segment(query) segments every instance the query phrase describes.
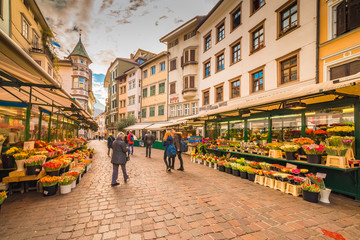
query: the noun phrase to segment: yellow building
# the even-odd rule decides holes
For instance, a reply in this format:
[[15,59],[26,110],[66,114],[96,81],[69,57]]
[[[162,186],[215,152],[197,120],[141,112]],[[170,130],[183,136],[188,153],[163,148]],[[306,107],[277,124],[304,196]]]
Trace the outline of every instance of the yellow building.
[[360,9],[360,0],[320,0],[319,31],[319,82],[334,81],[341,82],[351,80],[355,78],[360,78],[360,17],[359,13]]
[[123,119],[126,118],[127,112],[127,74],[122,74],[124,75],[119,76],[117,80],[118,80],[118,85],[119,103],[119,119]]
[[42,67],[49,75],[53,77],[54,71],[54,63],[53,65],[54,56],[50,50],[51,39],[53,36],[52,32],[40,10],[35,0],[11,0],[11,30],[10,37]]
[[142,72],[142,87],[141,122],[162,122],[167,121],[167,91],[168,93],[167,84],[167,53],[168,52],[164,51],[140,65]]

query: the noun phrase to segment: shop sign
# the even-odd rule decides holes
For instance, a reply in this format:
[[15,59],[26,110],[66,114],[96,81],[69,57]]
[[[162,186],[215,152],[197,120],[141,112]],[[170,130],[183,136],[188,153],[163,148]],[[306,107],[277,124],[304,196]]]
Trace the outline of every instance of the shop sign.
[[227,106],[227,102],[228,101],[224,102],[218,104],[206,106],[199,108],[199,111],[212,110],[216,109],[220,107]]
[[319,177],[324,179],[325,177],[326,179],[326,175],[328,174],[324,173],[317,172],[316,177]]
[[286,168],[295,169],[297,169],[297,166],[293,164],[287,163],[286,166]]
[[179,102],[179,97],[177,96],[172,96],[174,97],[170,97],[170,104],[177,103]]
[[34,149],[34,145],[35,141],[27,141],[25,142],[24,143],[23,150],[29,150]]

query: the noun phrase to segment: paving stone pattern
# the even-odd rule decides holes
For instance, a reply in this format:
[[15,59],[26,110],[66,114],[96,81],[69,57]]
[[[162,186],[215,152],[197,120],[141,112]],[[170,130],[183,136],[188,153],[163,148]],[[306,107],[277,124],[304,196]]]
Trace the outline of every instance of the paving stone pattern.
[[107,150],[105,141],[91,141],[88,146],[95,147],[96,154],[92,168],[76,188],[70,194],[44,197],[40,193],[32,192],[10,196],[4,204],[0,216],[0,239],[82,239],[129,239],[133,240],[152,239],[273,239],[329,239],[322,234],[321,229],[337,232],[341,234],[347,239],[360,239],[360,204],[352,199],[335,194],[331,195],[331,205],[308,203],[299,198],[276,191],[207,167],[191,163],[188,156],[184,156],[185,172],[166,173],[162,158],[163,152],[159,150],[153,150],[153,159],[145,158],[145,148],[137,148],[127,167],[131,180],[127,185],[122,182],[118,187],[110,187],[112,166],[106,154]]

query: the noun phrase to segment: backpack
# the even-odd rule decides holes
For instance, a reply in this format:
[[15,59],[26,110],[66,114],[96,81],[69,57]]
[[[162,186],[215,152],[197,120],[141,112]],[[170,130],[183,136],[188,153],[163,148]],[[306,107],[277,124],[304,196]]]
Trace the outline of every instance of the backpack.
[[180,140],[180,151],[183,152],[187,152],[188,151],[188,147],[187,143],[183,140]]
[[134,142],[134,137],[131,133],[130,137],[130,141],[133,142]]
[[127,145],[128,144],[128,140],[127,136],[128,138],[127,134],[124,139],[124,141]]
[[169,145],[167,149],[166,155],[170,158],[172,158],[176,156],[177,152],[177,151],[174,145]]

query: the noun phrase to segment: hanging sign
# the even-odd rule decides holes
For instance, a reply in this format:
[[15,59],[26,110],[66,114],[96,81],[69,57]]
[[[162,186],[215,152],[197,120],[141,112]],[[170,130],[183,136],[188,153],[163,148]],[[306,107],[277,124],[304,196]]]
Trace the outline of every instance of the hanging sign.
[[327,174],[325,173],[321,173],[317,172],[316,175],[316,177],[319,177],[324,179],[325,177],[326,179]]
[[28,142],[24,142],[24,145],[23,150],[29,150],[34,149],[34,145],[35,141],[26,141]]

